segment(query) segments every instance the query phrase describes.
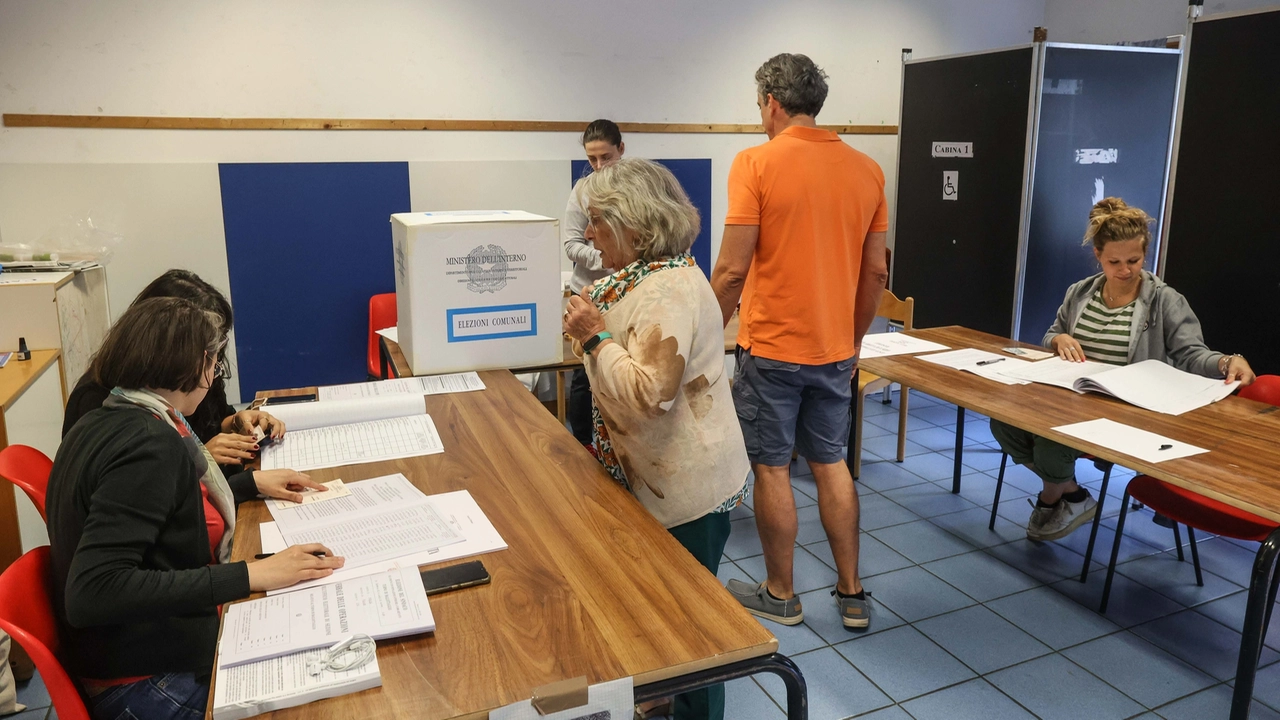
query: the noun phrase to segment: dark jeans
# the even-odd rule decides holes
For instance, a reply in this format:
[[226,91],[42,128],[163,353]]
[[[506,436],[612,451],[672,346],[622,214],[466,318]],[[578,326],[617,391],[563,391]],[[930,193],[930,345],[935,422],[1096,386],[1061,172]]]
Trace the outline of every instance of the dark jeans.
[[191,673],[170,673],[129,684],[112,687],[90,699],[90,713],[94,720],[201,720],[204,715],[210,688],[208,675],[198,679]]
[[567,419],[574,437],[583,445],[590,445],[593,441],[592,412],[592,395],[587,374],[583,368],[577,368],[572,374],[567,407]]
[[[708,514],[690,522],[669,529],[670,533],[705,567],[714,575],[718,569],[731,528],[728,512]],[[725,705],[724,684],[717,685],[676,696],[674,704],[674,720],[723,720]]]

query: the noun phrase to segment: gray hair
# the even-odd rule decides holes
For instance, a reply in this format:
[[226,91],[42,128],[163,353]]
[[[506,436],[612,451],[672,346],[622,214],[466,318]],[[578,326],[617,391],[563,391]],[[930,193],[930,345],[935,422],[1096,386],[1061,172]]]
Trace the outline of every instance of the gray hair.
[[596,171],[582,181],[577,191],[579,204],[585,209],[597,211],[612,233],[616,241],[621,242],[627,229],[635,233],[634,248],[640,259],[653,261],[687,252],[698,234],[700,227],[700,215],[675,177],[667,168],[646,159],[624,157],[613,164]]
[[766,61],[755,73],[758,95],[763,100],[772,95],[789,116],[800,115],[816,116],[822,108],[828,93],[827,74],[805,55],[784,53],[775,56]]

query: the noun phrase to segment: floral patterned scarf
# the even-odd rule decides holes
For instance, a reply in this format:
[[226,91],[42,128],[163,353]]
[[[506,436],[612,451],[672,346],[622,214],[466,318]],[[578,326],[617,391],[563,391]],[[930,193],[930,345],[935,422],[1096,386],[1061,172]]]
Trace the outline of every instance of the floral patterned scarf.
[[[688,253],[650,262],[640,259],[612,274],[600,279],[590,287],[590,295],[597,308],[603,313],[620,301],[643,280],[654,273],[671,268],[696,267],[695,259]],[[604,424],[593,394],[592,399],[592,414],[594,453],[598,460],[615,480],[631,491],[630,485],[612,447],[607,426]]]

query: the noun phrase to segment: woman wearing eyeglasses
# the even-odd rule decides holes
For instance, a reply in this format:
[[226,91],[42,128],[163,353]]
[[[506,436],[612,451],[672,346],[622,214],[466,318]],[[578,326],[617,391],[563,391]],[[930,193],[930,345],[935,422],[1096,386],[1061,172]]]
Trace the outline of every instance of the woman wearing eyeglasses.
[[[278,439],[285,434],[285,424],[264,411],[256,410],[237,411],[227,401],[225,381],[230,376],[224,347],[218,354],[214,379],[199,406],[186,419],[194,433],[204,445],[229,481],[251,486],[264,483],[287,494],[274,496],[300,500],[296,492],[283,490],[291,485],[310,487],[308,478],[291,470],[245,473],[242,463],[254,457],[260,446],[254,435],[254,428],[260,428],[266,437]],[[230,332],[233,324],[233,313],[230,303],[218,289],[190,271],[171,269],[154,280],[135,297],[134,305],[151,298],[164,297],[182,298],[219,317],[223,334]],[[87,413],[102,406],[111,390],[94,380],[91,373],[85,373],[69,396],[64,413],[63,436]]]

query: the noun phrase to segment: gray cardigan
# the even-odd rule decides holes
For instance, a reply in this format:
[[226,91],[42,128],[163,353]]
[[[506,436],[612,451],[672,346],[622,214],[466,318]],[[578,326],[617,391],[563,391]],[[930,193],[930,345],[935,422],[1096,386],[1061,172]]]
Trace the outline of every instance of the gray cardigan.
[[[1184,371],[1210,378],[1222,377],[1217,366],[1223,353],[1212,351],[1205,345],[1200,323],[1184,296],[1144,269],[1141,288],[1132,319],[1128,356],[1129,364],[1156,358]],[[1068,290],[1055,321],[1044,337],[1043,345],[1050,348],[1052,338],[1059,334],[1072,333],[1085,306],[1105,281],[1105,276],[1100,273],[1073,284]]]

